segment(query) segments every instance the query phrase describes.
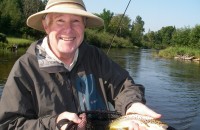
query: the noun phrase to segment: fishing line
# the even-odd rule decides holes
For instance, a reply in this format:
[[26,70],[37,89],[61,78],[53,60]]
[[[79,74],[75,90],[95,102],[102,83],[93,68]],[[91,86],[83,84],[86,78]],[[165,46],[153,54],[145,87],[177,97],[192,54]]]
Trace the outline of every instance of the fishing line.
[[128,3],[124,12],[122,16],[118,25],[117,30],[113,37],[109,47],[107,53],[108,54],[110,50],[115,37],[117,34],[119,30],[119,28],[122,22],[123,18],[124,17],[127,10],[130,4],[131,0],[129,0],[129,3]]

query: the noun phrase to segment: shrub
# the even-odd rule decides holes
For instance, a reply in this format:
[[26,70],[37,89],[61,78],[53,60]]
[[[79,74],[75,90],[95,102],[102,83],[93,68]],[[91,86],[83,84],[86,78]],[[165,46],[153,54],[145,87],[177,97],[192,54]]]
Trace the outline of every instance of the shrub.
[[186,47],[177,46],[175,47],[169,47],[163,50],[160,50],[158,55],[162,57],[169,58],[174,58],[174,57],[179,55],[182,56],[193,56],[197,58],[200,58],[200,50],[198,48],[194,49],[196,48],[192,48]]
[[6,40],[6,35],[2,33],[0,33],[0,42],[7,43],[8,43],[7,38]]
[[105,48],[107,48],[111,45],[109,44],[113,45],[110,47],[115,48],[124,48],[133,47],[133,45],[130,41],[129,39],[121,38],[123,37],[118,37],[116,36],[113,41],[113,36],[115,35],[111,34],[110,34],[106,32],[99,32],[96,30],[87,29],[85,35],[86,42],[88,42],[90,44],[94,45],[98,47]]

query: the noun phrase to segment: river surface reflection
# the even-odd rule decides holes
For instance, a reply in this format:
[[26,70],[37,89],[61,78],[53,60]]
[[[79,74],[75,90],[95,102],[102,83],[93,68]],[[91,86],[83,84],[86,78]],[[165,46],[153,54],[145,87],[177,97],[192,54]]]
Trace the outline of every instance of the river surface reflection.
[[[131,75],[134,79],[136,83],[143,84],[145,87],[145,93],[148,106],[163,115],[162,120],[167,123],[174,127],[178,130],[199,130],[200,128],[200,80],[200,65],[196,63],[188,63],[179,61],[164,59],[153,56],[156,51],[148,50],[120,49],[111,49],[108,55],[110,57],[124,68],[128,70]],[[7,77],[13,64],[20,55],[24,53],[23,51],[15,53],[0,53],[0,96]]]
[[162,120],[177,128],[177,130],[200,130],[200,65],[196,63],[187,62],[189,63],[179,61],[163,59],[153,56],[157,52],[150,50],[139,50],[141,51],[133,50],[114,49],[107,54],[114,60],[129,71],[131,75],[134,79],[136,83],[139,83],[144,85],[146,89],[146,94],[147,105],[163,115]]

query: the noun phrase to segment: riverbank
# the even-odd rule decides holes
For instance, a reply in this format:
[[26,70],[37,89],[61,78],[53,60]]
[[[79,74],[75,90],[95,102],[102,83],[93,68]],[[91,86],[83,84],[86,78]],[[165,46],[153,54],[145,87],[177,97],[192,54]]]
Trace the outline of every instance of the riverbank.
[[[87,43],[91,44],[100,48],[110,48],[108,47],[115,48],[140,48],[131,43],[130,39],[119,37],[116,36],[113,40],[113,35],[110,34],[106,32],[99,32],[95,30],[92,30],[86,29],[85,35],[85,39],[84,39]],[[8,42],[9,43],[4,43],[0,42],[0,49],[9,50],[15,50],[17,48],[25,48],[29,46],[33,41],[36,41],[33,39],[29,39],[14,37],[8,37],[6,38]],[[97,34],[98,32],[98,36]]]
[[[195,48],[183,47],[177,46],[175,47],[169,47],[165,49],[159,51],[158,56],[161,57],[171,59],[182,60],[189,61],[193,61],[199,63],[200,63],[200,50]],[[11,37],[7,37],[8,43],[4,43],[0,44],[0,48],[3,49],[14,51],[16,49],[21,48],[25,48],[29,46],[34,40],[21,38]],[[120,40],[118,38],[119,43],[117,45],[116,43],[112,45],[112,48],[136,48],[132,46],[131,45],[128,41],[123,41],[126,39]],[[93,43],[95,38],[95,42],[96,41],[102,41],[102,35],[101,38],[97,37],[93,38],[95,37],[92,35],[96,33],[90,31],[86,33],[90,35],[87,35],[86,37],[86,41],[90,43],[90,42]],[[107,47],[106,45],[109,45],[109,43],[104,43],[105,45],[99,44],[99,42],[98,43],[98,47]],[[93,44],[96,46],[97,46],[97,44]],[[121,43],[124,43],[122,46]],[[91,40],[92,39],[94,40]]]
[[174,59],[178,60],[191,61],[195,62],[200,63],[200,50],[195,48],[183,47],[169,47],[167,48],[159,51],[158,56],[165,58]]
[[9,50],[13,51],[19,48],[25,48],[29,46],[34,40],[21,38],[11,37],[7,37],[7,39],[8,43],[1,43],[0,45],[0,49]]

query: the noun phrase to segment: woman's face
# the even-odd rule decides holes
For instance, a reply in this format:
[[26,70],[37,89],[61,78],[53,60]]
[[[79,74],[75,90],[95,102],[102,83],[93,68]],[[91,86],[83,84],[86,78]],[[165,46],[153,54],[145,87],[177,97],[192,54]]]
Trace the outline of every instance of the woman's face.
[[43,21],[43,25],[45,30],[49,37],[49,40],[50,48],[53,52],[58,58],[69,55],[74,55],[75,53],[75,52],[82,42],[84,37],[85,24],[84,19],[82,16],[73,15],[69,14],[65,14],[53,13],[51,14],[47,14],[46,18]]

